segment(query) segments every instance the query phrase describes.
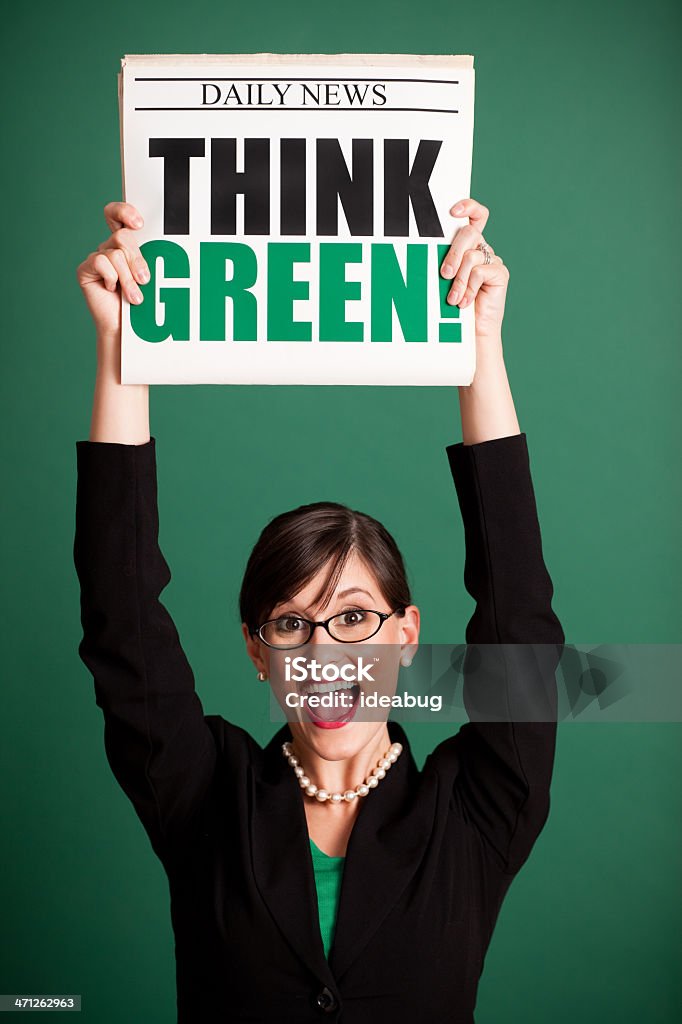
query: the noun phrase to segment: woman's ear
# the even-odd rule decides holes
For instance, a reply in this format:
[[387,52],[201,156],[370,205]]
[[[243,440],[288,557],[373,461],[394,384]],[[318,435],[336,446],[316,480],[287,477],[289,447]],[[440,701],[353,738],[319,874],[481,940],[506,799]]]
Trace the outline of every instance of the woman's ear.
[[404,615],[398,619],[399,625],[399,637],[401,645],[411,649],[410,657],[413,657],[416,652],[418,646],[420,626],[420,613],[417,605],[410,605],[406,607]]
[[246,623],[242,623],[242,633],[245,640],[248,655],[259,673],[264,673],[267,679],[269,665],[268,667],[267,659],[263,656],[263,646],[258,638],[252,635]]

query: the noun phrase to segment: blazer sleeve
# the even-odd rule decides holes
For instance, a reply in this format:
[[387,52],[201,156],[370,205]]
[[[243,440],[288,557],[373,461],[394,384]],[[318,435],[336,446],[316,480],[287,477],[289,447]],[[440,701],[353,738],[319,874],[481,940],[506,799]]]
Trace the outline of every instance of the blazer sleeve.
[[162,856],[190,826],[212,779],[217,758],[216,745],[194,687],[194,678],[171,616],[158,597],[172,576],[159,546],[155,437],[144,445],[77,441],[77,485],[74,560],[80,586],[82,636],[77,653],[93,675],[96,702],[103,712],[105,753],[114,775],[131,801],[158,855]]
[[550,784],[555,750],[557,702],[555,674],[565,636],[551,604],[554,589],[544,561],[525,433],[467,446],[457,443],[446,448],[464,525],[465,543],[464,585],[475,601],[475,609],[466,629],[467,648],[464,663],[464,698],[469,720],[444,747],[457,756],[452,798],[459,813],[477,829],[502,872],[513,874],[522,866],[548,816]]

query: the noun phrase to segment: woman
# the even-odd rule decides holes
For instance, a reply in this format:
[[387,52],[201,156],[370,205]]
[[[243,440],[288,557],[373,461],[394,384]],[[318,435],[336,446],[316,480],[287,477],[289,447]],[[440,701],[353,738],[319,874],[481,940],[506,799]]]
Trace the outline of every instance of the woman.
[[[149,274],[134,237],[143,220],[133,206],[112,202],[104,210],[112,235],[78,267],[78,277],[97,329],[97,369],[90,439],[77,442],[78,482],[74,557],[80,582],[83,637],[78,652],[94,676],[96,699],[104,714],[106,752],[114,774],[134,807],[168,876],[176,947],[178,1021],[182,1022],[255,1021],[303,1023],[324,1017],[344,1023],[472,1021],[478,980],[501,901],[546,821],[555,737],[553,721],[471,721],[435,749],[418,772],[405,731],[396,723],[295,713],[263,750],[246,731],[216,715],[204,715],[177,631],[159,596],[171,576],[158,544],[155,438],[149,432],[148,385],[120,385],[120,290],[131,303],[140,302]],[[448,300],[463,307],[475,301],[477,368],[473,384],[458,390],[464,442],[446,447],[464,524],[466,548],[465,584],[477,603],[465,635],[469,644],[545,644],[552,653],[535,680],[532,667],[492,673],[488,692],[508,706],[521,684],[543,688],[556,663],[564,633],[551,607],[552,585],[544,563],[525,438],[519,428],[503,360],[501,329],[509,274],[482,237],[489,210],[468,197],[450,211],[470,222],[459,230],[440,271],[452,281]],[[284,513],[265,528],[249,560],[240,595],[244,639],[260,679],[265,680],[281,650],[352,639],[391,645],[407,662],[418,642],[419,613],[409,594],[400,553],[382,525],[343,506],[321,503]]]

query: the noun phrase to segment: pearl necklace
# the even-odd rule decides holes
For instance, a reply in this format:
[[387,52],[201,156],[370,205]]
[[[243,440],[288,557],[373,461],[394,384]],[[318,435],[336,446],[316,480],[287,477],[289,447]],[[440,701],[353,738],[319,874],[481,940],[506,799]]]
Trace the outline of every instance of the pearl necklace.
[[380,780],[384,778],[388,769],[396,762],[403,748],[399,742],[395,742],[378,762],[376,767],[363,783],[359,785],[354,789],[348,789],[344,793],[338,792],[331,793],[327,790],[314,785],[306,774],[298,759],[294,754],[291,743],[287,741],[282,746],[282,753],[294,770],[300,786],[307,795],[315,798],[320,802],[328,801],[333,804],[339,804],[343,802],[351,802],[357,798],[366,796],[372,788],[376,788]]

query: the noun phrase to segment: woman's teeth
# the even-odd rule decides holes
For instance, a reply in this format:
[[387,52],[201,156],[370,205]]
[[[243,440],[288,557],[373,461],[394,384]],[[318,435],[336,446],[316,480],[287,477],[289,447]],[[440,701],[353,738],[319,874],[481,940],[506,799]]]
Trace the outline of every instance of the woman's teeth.
[[307,693],[328,693],[340,690],[345,690],[352,689],[357,683],[347,681],[335,680],[336,681],[304,684],[301,688],[302,692]]

